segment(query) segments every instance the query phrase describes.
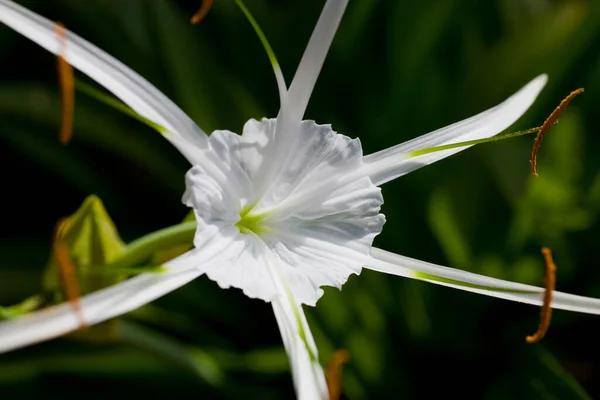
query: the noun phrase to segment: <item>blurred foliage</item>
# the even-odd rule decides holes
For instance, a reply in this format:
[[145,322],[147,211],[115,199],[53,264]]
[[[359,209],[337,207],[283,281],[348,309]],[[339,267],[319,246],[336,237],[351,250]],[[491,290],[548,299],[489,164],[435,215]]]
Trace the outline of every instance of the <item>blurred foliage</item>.
[[[590,0],[396,1],[351,1],[311,100],[306,116],[362,141],[365,153],[382,149],[469,116],[495,104],[540,73],[547,72],[551,79],[536,104],[511,130],[538,126],[568,92],[582,86],[587,91],[574,101],[541,146],[538,179],[532,177],[528,165],[532,141],[526,138],[479,146],[383,186],[387,224],[375,245],[412,257],[501,278],[540,285],[543,274],[540,246],[552,247],[558,267],[558,290],[600,297],[600,271],[597,267],[600,200],[600,139],[595,133],[600,97],[600,2]],[[539,309],[366,271],[347,282],[342,293],[329,288],[317,308],[306,310],[325,366],[333,350],[346,348],[352,357],[342,372],[343,396],[350,398],[428,398],[443,393],[468,398],[566,399],[600,397],[600,352],[595,345],[600,329],[597,317],[556,311],[547,338],[540,344],[526,346],[524,337],[536,330]],[[102,199],[125,242],[181,221],[188,211],[180,202],[187,165],[179,153],[151,129],[83,95],[77,95],[74,141],[65,148],[57,143],[59,106],[54,57],[2,25],[0,29],[0,162],[3,173],[3,221],[0,231],[0,305],[16,304],[42,290],[42,274],[51,252],[51,234],[58,219],[73,213],[90,193]],[[204,277],[120,319],[118,340],[108,343],[88,343],[65,338],[0,356],[0,398],[120,398],[130,394],[190,398],[289,398],[293,391],[286,358],[270,307],[235,290],[224,291]],[[136,70],[180,105],[204,130],[229,129],[238,133],[246,119],[277,115],[278,99],[270,65],[256,36],[233,1],[217,1],[205,20],[195,27],[188,23],[200,0],[19,0],[24,5],[67,26]],[[289,83],[319,14],[322,2],[252,0],[247,3],[272,44]]]

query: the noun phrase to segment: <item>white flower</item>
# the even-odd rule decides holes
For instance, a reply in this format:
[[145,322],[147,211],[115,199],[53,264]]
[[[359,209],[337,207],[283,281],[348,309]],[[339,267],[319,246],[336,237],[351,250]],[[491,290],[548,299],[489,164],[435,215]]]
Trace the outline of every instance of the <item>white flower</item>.
[[[538,305],[542,303],[542,289],[485,277],[408,258],[371,247],[373,239],[382,229],[384,218],[379,212],[383,200],[378,186],[466,148],[456,148],[414,156],[414,151],[446,144],[490,137],[509,127],[529,108],[546,82],[546,76],[541,75],[498,106],[470,118],[399,145],[364,157],[360,142],[334,132],[330,126],[302,120],[311,93],[348,1],[328,0],[288,91],[278,66],[274,64],[281,100],[281,109],[276,119],[250,120],[245,125],[241,136],[227,131],[217,131],[208,136],[174,104],[145,80],[118,61],[74,34],[68,32],[65,58],[75,67],[97,81],[142,116],[165,128],[164,136],[175,145],[193,166],[186,176],[187,189],[182,200],[194,210],[198,224],[194,241],[195,249],[167,263],[165,273],[142,275],[83,297],[81,302],[83,316],[90,325],[130,311],[205,274],[224,288],[237,287],[249,296],[271,302],[291,364],[298,397],[305,399],[327,398],[324,374],[317,360],[317,350],[302,310],[301,304],[315,305],[322,293],[321,285],[341,287],[352,273],[359,274],[363,267],[391,274],[415,278],[492,296]],[[42,310],[0,325],[0,353],[65,334],[79,327],[79,321],[67,303]],[[0,20],[53,53],[60,51],[54,24],[8,0],[0,0]],[[600,300],[556,292],[552,307],[596,314],[600,313]]]

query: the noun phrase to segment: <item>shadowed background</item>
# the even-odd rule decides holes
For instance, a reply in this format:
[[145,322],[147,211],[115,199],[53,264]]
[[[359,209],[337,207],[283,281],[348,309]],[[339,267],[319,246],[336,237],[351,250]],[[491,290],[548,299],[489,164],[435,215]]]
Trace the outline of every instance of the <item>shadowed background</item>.
[[[574,100],[542,145],[538,164],[539,178],[532,178],[529,168],[532,137],[479,146],[384,185],[386,225],[375,245],[404,255],[504,279],[541,285],[544,269],[539,249],[546,245],[554,250],[558,290],[600,298],[600,272],[597,260],[600,196],[598,113],[600,94],[600,3],[591,1],[501,0],[483,2],[451,0],[426,1],[358,0],[349,5],[310,102],[305,118],[332,124],[336,131],[361,140],[365,154],[396,144],[467,117],[496,104],[543,71],[551,78],[535,105],[510,131],[538,126],[569,91],[583,86],[586,92]],[[525,336],[536,331],[540,309],[367,271],[350,278],[343,291],[328,289],[316,308],[306,310],[324,365],[334,349],[347,348],[352,358],[343,371],[343,393],[346,398],[428,398],[440,392],[465,398],[507,399],[589,398],[599,396],[599,318],[555,310],[548,337],[538,344],[526,345]],[[74,212],[89,193],[99,195],[125,241],[181,221],[188,211],[181,203],[187,162],[155,131],[77,92],[74,139],[66,148],[57,141],[60,114],[55,57],[5,27],[0,25],[0,166],[2,173],[2,222],[0,226],[0,305],[12,305],[41,290],[42,272],[49,258],[52,231],[57,220]],[[271,306],[245,297],[237,290],[223,290],[204,277],[121,319],[122,338],[110,344],[61,339],[0,356],[0,398],[95,398],[151,395],[178,398],[291,398],[294,389]],[[200,26],[188,23],[201,1],[161,0],[24,0],[20,3],[68,27],[137,71],[170,97],[206,131],[228,129],[239,133],[246,119],[276,116],[279,100],[272,70],[256,35],[232,0],[218,0]],[[324,2],[253,0],[246,2],[271,42],[289,84]]]

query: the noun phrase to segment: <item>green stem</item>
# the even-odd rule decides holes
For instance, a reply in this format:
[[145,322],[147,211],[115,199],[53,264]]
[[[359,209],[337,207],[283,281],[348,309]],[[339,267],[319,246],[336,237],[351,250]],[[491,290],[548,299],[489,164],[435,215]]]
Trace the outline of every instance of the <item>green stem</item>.
[[183,244],[191,244],[194,236],[197,224],[195,221],[179,224],[159,230],[144,236],[132,242],[127,246],[122,254],[115,260],[111,264],[122,268],[131,267],[150,258],[155,253],[160,249],[171,247]]
[[271,47],[264,33],[251,13],[242,0],[235,0],[238,6],[244,14],[251,25],[255,31],[261,42],[265,50],[272,65],[274,69],[279,69],[280,67],[274,52]]
[[214,357],[199,349],[192,351],[187,347],[170,337],[138,324],[127,321],[120,321],[119,328],[120,339],[127,343],[146,351],[172,363],[176,366],[182,367],[186,370],[203,379],[211,385],[218,387],[224,382],[224,373],[219,364]]

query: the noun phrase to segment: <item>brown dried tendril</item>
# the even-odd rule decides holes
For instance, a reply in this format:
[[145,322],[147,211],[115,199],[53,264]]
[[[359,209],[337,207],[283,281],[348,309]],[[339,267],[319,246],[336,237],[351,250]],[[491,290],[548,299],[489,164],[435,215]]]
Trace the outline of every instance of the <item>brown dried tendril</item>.
[[68,244],[65,238],[65,230],[68,223],[66,219],[61,219],[57,224],[55,230],[53,243],[54,255],[57,263],[59,275],[63,285],[65,297],[72,305],[74,311],[79,321],[81,327],[86,326],[82,311],[80,299],[80,292],[75,270],[77,269],[71,258]]
[[326,374],[327,378],[328,388],[330,400],[338,400],[340,397],[342,392],[341,383],[341,376],[342,366],[349,361],[350,356],[348,351],[344,349],[340,349],[333,352],[330,359]]
[[197,24],[201,22],[205,17],[208,13],[213,3],[213,0],[203,0],[201,5],[198,11],[192,16],[191,21],[192,24]]
[[540,322],[537,330],[535,334],[526,337],[527,343],[535,343],[543,339],[548,329],[550,323],[552,311],[551,305],[553,293],[555,289],[556,281],[556,266],[553,260],[551,250],[545,247],[541,251],[544,258],[546,270],[544,280],[545,289],[540,317]]
[[558,122],[557,120],[572,99],[584,91],[583,87],[573,91],[565,98],[561,102],[544,122],[537,135],[534,142],[534,146],[532,152],[531,160],[530,161],[533,175],[537,177],[538,175],[536,167],[537,167],[537,153],[544,137],[548,132],[551,127]]
[[63,24],[57,23],[55,30],[59,41],[59,48],[57,60],[58,73],[61,98],[61,126],[59,136],[60,143],[64,145],[68,144],[72,136],[73,132],[74,104],[75,88],[73,67],[66,61],[66,45],[67,41],[66,34],[66,30]]

